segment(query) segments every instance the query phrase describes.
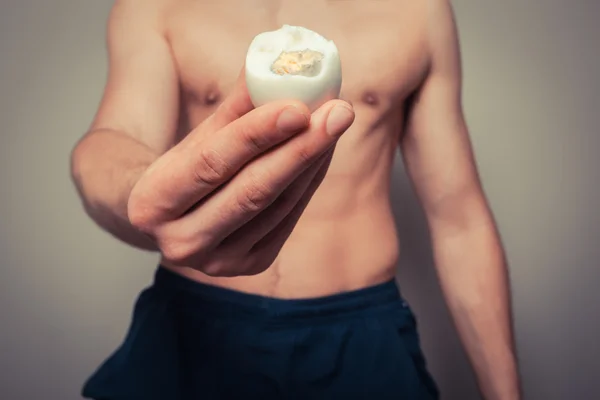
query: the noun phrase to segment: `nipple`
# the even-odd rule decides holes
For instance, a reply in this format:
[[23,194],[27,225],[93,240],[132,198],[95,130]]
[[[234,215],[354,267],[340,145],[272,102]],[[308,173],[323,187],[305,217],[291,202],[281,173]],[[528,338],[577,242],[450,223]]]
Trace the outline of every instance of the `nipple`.
[[361,100],[365,103],[372,106],[376,106],[379,104],[379,100],[378,95],[371,91],[366,91],[362,96]]

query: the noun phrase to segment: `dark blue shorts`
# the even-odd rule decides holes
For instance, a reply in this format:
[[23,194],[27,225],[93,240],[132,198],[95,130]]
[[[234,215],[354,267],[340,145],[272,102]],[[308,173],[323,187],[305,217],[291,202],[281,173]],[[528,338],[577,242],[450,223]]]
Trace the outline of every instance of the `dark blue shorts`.
[[83,397],[99,400],[287,399],[291,400],[342,399],[403,399],[407,400],[438,399],[438,390],[427,369],[417,333],[415,317],[401,296],[395,281],[355,291],[309,300],[289,300],[268,298],[197,283],[159,267],[153,285],[142,292],[135,307],[131,326],[124,342],[87,381],[83,389]]

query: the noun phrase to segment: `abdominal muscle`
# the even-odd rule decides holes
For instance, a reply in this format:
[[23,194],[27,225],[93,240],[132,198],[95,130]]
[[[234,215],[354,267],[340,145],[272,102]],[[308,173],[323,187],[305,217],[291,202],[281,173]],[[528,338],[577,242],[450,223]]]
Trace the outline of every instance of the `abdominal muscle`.
[[363,288],[393,279],[399,255],[399,246],[395,223],[389,200],[389,178],[395,152],[396,134],[381,126],[375,130],[370,130],[361,123],[360,113],[358,109],[354,126],[339,141],[326,177],[315,193],[285,244],[270,267],[258,275],[233,277],[212,277],[192,268],[164,266],[166,268],[196,281],[254,294],[279,298],[303,298],[316,297]]

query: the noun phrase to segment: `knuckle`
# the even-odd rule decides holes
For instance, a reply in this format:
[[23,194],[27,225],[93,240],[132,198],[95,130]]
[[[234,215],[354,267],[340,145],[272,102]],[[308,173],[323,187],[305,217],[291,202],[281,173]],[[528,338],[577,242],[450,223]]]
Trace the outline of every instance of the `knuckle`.
[[154,221],[153,214],[148,206],[146,206],[138,200],[134,199],[128,203],[127,214],[128,219],[130,224],[136,229],[142,232],[147,233],[151,233],[154,229]]
[[204,148],[200,153],[199,159],[194,168],[194,178],[197,183],[210,186],[217,186],[226,180],[229,169],[230,170],[229,166],[219,154],[216,150],[209,148]]
[[205,274],[212,277],[234,277],[239,275],[238,271],[240,266],[240,263],[227,254],[220,251],[220,252],[204,262],[198,269]]
[[303,164],[309,164],[314,161],[315,157],[315,155],[305,146],[299,146],[296,151],[296,156],[300,161]]
[[219,263],[211,262],[213,263],[208,263],[198,268],[201,272],[208,276],[213,277],[226,277],[227,275],[226,270],[222,267],[223,266]]
[[242,210],[248,212],[254,212],[259,211],[267,207],[271,202],[273,198],[272,190],[265,184],[263,179],[257,178],[253,178],[245,187],[241,194],[239,195],[237,203]]
[[267,140],[260,135],[258,135],[256,131],[247,127],[241,127],[240,130],[240,134],[241,140],[250,151],[251,153],[256,154],[261,153],[268,145]]
[[214,245],[214,239],[211,235],[198,232],[192,232],[176,230],[169,226],[165,226],[157,230],[157,238],[162,255],[169,261],[181,265],[188,265],[200,263],[205,261]]
[[171,262],[179,265],[183,264],[187,264],[189,260],[193,254],[193,252],[188,246],[184,245],[180,242],[170,242],[161,246],[161,251],[164,258]]

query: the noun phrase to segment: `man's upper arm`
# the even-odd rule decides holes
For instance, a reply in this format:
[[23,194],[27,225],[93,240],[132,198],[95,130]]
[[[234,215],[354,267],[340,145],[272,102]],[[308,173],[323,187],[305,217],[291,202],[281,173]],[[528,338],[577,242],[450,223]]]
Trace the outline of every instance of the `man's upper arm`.
[[122,132],[145,144],[160,154],[168,149],[173,143],[176,132],[178,113],[178,79],[169,44],[166,39],[162,25],[162,0],[116,0],[110,14],[107,29],[107,43],[109,63],[108,76],[102,99],[90,130],[107,129]]
[[466,208],[481,203],[482,195],[468,132],[462,111],[461,94],[462,79],[460,53],[457,32],[452,9],[449,0],[429,0],[427,31],[430,57],[428,75],[409,106],[406,117],[405,132],[402,138],[401,148],[409,176],[429,218],[452,218]]

